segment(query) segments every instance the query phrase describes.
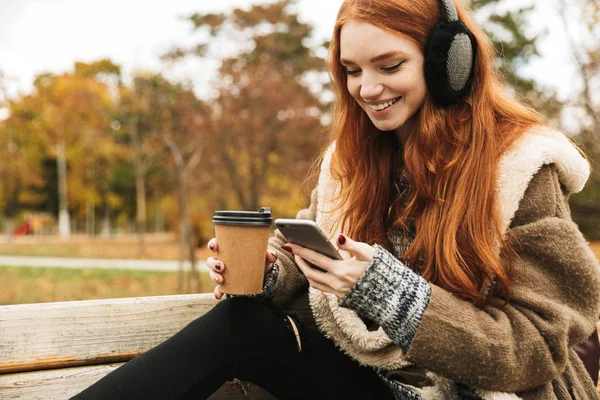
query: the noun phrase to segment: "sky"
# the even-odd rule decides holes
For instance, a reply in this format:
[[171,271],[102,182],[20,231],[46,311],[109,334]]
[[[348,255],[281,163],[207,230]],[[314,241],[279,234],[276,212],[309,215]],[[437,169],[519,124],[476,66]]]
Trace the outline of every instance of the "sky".
[[[72,70],[74,61],[91,61],[101,58],[108,57],[123,67],[124,77],[137,69],[146,69],[165,72],[165,66],[158,58],[175,44],[183,45],[193,43],[191,24],[181,18],[194,12],[214,12],[223,11],[236,7],[248,7],[257,0],[101,0],[0,0],[0,69],[8,79],[7,88],[10,97],[30,92],[35,74],[48,71],[58,73]],[[503,7],[534,3],[537,7],[528,27],[532,32],[549,31],[539,48],[542,56],[523,70],[524,75],[535,78],[540,84],[557,90],[561,98],[569,97],[576,88],[575,71],[564,35],[561,30],[554,27],[561,25],[554,5],[556,0],[504,0]],[[297,5],[302,21],[310,22],[315,28],[314,35],[318,41],[330,38],[336,14],[342,0],[298,0]],[[194,64],[179,66],[176,70],[170,69],[167,75],[175,79],[191,79],[203,96],[210,90],[211,66]]]

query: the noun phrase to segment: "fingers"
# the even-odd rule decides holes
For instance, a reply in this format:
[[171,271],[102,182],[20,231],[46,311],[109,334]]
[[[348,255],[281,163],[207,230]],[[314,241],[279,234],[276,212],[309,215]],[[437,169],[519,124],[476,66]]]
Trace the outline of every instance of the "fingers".
[[209,269],[220,274],[222,274],[225,269],[225,264],[216,257],[209,257],[206,262]]
[[209,278],[218,284],[223,284],[223,278],[222,274],[225,268],[224,263],[215,257],[209,257],[207,260],[207,265],[209,269]]
[[343,297],[343,294],[338,293],[332,286],[333,280],[333,275],[329,273],[320,271],[313,268],[303,259],[296,255],[294,257],[297,264],[307,279],[311,287],[326,292],[335,294],[339,298]]
[[309,263],[317,266],[327,271],[329,271],[331,267],[334,260],[324,255],[310,249],[291,243],[287,243],[286,246],[290,249],[293,254],[298,256]]
[[339,248],[346,251],[351,255],[355,257],[357,260],[371,262],[373,258],[374,248],[370,245],[366,243],[360,242],[355,241],[341,234],[340,234],[337,241]]
[[209,269],[209,275],[210,279],[218,284],[224,283],[223,282],[223,277],[221,274],[217,273],[212,270]]
[[220,291],[220,286],[216,286],[213,293],[216,299],[220,300],[221,299],[223,295]]
[[[223,282],[223,276],[221,275],[225,269],[225,264],[216,257],[209,257],[207,260],[207,265],[209,268],[209,275],[211,280],[215,281],[217,285],[214,289],[213,293],[215,298],[219,301],[223,295],[220,290],[220,286]],[[213,253],[217,253],[218,247],[217,243],[216,238],[212,238],[207,244],[207,246]]]
[[207,247],[213,252],[217,252],[218,248],[218,247],[217,243],[216,238],[212,238],[207,244]]
[[297,255],[294,255],[294,260],[295,258],[296,263],[310,283],[313,285],[313,283],[326,284],[330,278],[330,274],[327,272],[321,271],[310,266],[308,262],[304,259]]
[[277,262],[277,255],[274,250],[269,250],[267,251],[266,262],[269,263],[274,263],[276,260]]

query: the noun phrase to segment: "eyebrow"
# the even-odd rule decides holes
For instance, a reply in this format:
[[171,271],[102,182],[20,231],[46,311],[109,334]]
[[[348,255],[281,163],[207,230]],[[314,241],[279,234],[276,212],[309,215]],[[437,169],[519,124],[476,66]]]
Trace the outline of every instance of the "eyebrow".
[[[405,55],[405,53],[401,51],[395,50],[396,51],[391,51],[381,54],[370,59],[370,62],[373,63],[380,61],[399,55]],[[355,62],[348,60],[344,59],[340,59],[341,64],[356,64]]]

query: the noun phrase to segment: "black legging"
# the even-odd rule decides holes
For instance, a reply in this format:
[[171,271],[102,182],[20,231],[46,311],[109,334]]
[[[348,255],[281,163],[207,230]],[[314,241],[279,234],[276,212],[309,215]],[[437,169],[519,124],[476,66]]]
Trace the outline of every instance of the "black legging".
[[73,398],[78,400],[89,399],[146,399],[206,399],[225,382],[236,378],[256,384],[280,399],[393,399],[391,392],[371,368],[363,367],[337,349],[333,343],[317,331],[300,329],[302,349],[299,353],[296,337],[286,316],[260,300],[245,298],[232,298],[220,302],[206,314],[192,322],[179,332],[161,344],[125,364]]

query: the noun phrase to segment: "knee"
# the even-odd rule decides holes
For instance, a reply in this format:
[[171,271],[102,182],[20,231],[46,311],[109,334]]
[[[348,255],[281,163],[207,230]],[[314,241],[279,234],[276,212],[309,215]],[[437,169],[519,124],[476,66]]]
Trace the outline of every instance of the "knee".
[[282,318],[277,311],[270,306],[259,299],[240,297],[234,297],[219,302],[207,313],[196,321],[202,321],[209,325],[218,325],[223,329],[235,332],[243,332],[244,330],[259,326],[268,326],[273,324],[273,322]]

